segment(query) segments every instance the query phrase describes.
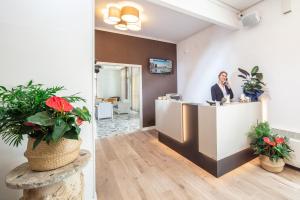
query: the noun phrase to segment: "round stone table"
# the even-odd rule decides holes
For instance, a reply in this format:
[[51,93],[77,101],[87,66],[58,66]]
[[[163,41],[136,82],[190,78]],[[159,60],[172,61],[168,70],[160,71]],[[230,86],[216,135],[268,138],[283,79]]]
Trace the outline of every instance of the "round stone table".
[[14,189],[23,189],[23,196],[20,200],[65,200],[63,199],[82,200],[83,196],[84,181],[82,171],[83,167],[87,164],[91,156],[88,150],[81,150],[77,159],[71,163],[63,167],[54,170],[41,172],[36,172],[29,169],[28,163],[25,163],[17,167],[10,172],[6,177],[6,183],[7,187]]

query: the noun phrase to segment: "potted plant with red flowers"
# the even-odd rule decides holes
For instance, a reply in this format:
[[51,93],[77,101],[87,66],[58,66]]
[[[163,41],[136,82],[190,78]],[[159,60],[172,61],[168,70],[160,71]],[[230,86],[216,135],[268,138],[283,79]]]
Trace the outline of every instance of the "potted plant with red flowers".
[[10,89],[0,86],[0,136],[4,141],[10,145],[16,146],[20,145],[25,136],[28,135],[28,142],[25,154],[32,170],[43,171],[55,169],[63,166],[75,160],[79,154],[81,141],[79,137],[81,130],[80,126],[86,121],[89,122],[91,117],[87,108],[73,107],[72,103],[81,102],[86,101],[80,97],[75,95],[58,97],[57,94],[62,91],[65,87],[55,87],[45,88],[40,84],[35,84],[31,81],[26,85],[20,85]]
[[275,173],[281,172],[284,168],[285,163],[284,160],[290,158],[290,154],[293,150],[289,147],[288,142],[288,138],[279,136],[280,135],[273,134],[268,123],[264,122],[265,123],[260,123],[255,126],[251,132],[250,136],[252,140],[251,147],[254,151],[254,153],[259,155],[260,163],[263,169]]

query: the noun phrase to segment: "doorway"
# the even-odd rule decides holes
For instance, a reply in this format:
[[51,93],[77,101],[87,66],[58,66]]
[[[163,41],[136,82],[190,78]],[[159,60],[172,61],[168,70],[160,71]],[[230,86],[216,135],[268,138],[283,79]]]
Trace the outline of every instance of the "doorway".
[[95,66],[95,81],[96,85],[95,98],[95,114],[97,129],[97,137],[102,138],[134,132],[142,128],[143,121],[142,114],[142,65],[102,62],[97,62]]

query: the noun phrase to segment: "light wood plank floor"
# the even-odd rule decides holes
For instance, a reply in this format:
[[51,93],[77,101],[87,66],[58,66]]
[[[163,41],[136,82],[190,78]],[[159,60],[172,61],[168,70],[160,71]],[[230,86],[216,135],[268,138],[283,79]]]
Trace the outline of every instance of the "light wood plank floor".
[[97,191],[98,199],[103,200],[138,200],[142,199],[153,200],[213,200],[261,200],[271,199],[269,200],[286,199],[300,200],[300,172],[287,168],[281,174],[275,174],[269,173],[260,168],[256,159],[219,178],[214,177],[175,152],[164,145],[158,142],[156,133],[153,131],[149,131],[111,137],[97,140],[96,147],[96,155]]

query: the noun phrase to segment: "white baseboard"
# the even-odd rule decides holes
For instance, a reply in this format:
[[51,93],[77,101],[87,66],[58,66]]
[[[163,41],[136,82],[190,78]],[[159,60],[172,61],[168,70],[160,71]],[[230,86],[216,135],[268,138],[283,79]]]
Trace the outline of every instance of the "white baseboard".
[[151,127],[145,127],[140,130],[145,131],[156,129],[155,128],[157,127],[153,126],[149,126]]

